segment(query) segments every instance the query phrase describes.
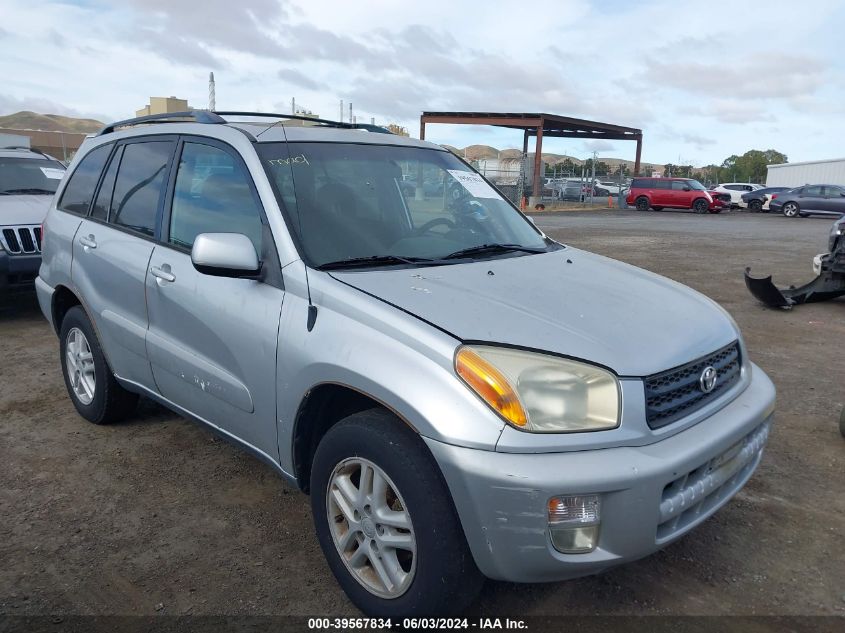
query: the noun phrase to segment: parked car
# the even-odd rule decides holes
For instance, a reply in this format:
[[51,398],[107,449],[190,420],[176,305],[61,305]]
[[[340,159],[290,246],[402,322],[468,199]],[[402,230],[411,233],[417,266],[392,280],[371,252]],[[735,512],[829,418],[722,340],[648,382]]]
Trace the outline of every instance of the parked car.
[[618,182],[604,181],[598,182],[598,186],[607,191],[609,195],[618,195],[628,189],[626,185],[619,186],[621,185]]
[[741,194],[741,200],[739,206],[743,208],[748,208],[751,212],[769,211],[769,204],[772,199],[776,198],[778,194],[789,191],[790,187],[768,187],[759,189]]
[[23,147],[0,148],[0,291],[32,287],[41,262],[41,224],[50,206],[50,202],[65,171],[65,166],[53,157],[38,151]]
[[716,203],[704,187],[697,180],[682,178],[634,178],[626,198],[627,205],[635,207],[638,211],[646,211],[650,208],[658,211],[664,208],[676,208],[691,209],[698,213],[720,213],[721,205]]
[[730,194],[723,192],[711,189],[707,191],[711,196],[715,203],[720,204],[722,208],[726,208],[730,209],[732,204],[732,199]]
[[716,191],[726,193],[731,196],[731,202],[732,206],[740,206],[742,193],[754,191],[763,188],[762,185],[750,183],[724,183],[718,185],[713,189]]
[[[142,118],[108,126],[80,149],[45,221],[44,258],[36,284],[40,307],[59,337],[58,358],[70,399],[81,417],[100,425],[129,416],[141,394],[239,443],[310,497],[316,533],[331,570],[354,604],[370,616],[444,615],[463,609],[479,590],[483,576],[514,582],[546,581],[587,575],[648,555],[688,532],[724,505],[751,477],[762,457],[772,421],[775,391],[767,375],[751,361],[737,325],[720,306],[697,292],[655,274],[552,241],[467,165],[438,145],[404,137],[349,129],[349,124],[318,121],[309,126],[281,127],[275,114],[262,131],[216,112],[201,112]],[[402,198],[400,164],[439,173],[467,191],[466,197]]]
[[770,201],[769,206],[770,212],[781,212],[788,217],[805,217],[811,215],[823,215],[840,216],[845,214],[845,187],[838,185],[805,185],[777,195],[775,199]]

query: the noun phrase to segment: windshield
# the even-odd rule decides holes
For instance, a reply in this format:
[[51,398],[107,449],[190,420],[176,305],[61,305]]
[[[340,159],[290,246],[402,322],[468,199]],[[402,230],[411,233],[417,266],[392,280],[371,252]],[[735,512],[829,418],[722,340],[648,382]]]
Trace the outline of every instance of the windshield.
[[54,194],[64,173],[65,167],[57,161],[26,158],[0,157],[0,195],[29,194]]
[[692,190],[696,190],[705,191],[707,190],[699,181],[695,180],[688,180],[687,183],[690,186]]
[[[476,249],[463,255],[472,259],[521,255],[527,251],[555,249],[523,215],[516,210],[491,186],[450,152],[411,147],[342,143],[268,143],[259,145],[259,151],[279,197],[290,218],[307,262],[316,267],[347,260],[365,258],[380,259],[379,264],[415,265],[427,260],[440,260],[468,249]],[[508,248],[489,248],[506,244]]]

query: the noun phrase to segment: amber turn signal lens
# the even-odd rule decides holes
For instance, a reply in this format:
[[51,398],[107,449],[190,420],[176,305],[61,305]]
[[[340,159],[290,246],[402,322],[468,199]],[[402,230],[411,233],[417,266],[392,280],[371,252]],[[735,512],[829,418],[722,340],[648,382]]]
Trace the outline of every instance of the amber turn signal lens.
[[491,364],[469,348],[461,348],[456,355],[455,364],[457,373],[484,401],[513,425],[523,427],[527,424],[527,417],[516,393],[502,373]]

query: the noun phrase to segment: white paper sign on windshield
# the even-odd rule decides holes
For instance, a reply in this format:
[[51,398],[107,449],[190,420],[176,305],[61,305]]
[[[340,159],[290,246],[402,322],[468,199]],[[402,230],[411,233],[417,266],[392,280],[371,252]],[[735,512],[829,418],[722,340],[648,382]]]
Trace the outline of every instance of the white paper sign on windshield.
[[39,167],[46,178],[51,179],[61,180],[64,174],[64,170],[56,168],[49,168]]
[[477,198],[492,198],[497,199],[501,196],[482,178],[477,174],[470,172],[459,170],[447,170],[450,175],[454,178],[473,196]]

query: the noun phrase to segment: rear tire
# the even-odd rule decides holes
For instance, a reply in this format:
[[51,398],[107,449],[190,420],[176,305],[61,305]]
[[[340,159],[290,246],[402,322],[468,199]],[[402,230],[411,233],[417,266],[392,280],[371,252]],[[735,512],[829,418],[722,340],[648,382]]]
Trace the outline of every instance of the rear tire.
[[783,205],[782,210],[784,216],[789,217],[797,217],[801,215],[800,208],[797,203],[793,202],[788,202]]
[[748,207],[751,212],[761,212],[763,205],[762,201],[758,199],[753,199],[748,202]]
[[119,421],[131,414],[138,402],[138,395],[127,391],[118,384],[105,358],[93,327],[84,309],[80,306],[73,306],[66,314],[61,323],[60,334],[60,361],[67,390],[71,400],[80,415],[93,424],[107,424]]
[[650,204],[648,199],[644,196],[641,196],[636,199],[635,206],[638,211],[648,211]]
[[[331,570],[351,601],[368,616],[388,618],[458,614],[477,596],[483,581],[470,552],[448,488],[435,461],[418,435],[393,414],[383,409],[372,409],[348,416],[330,429],[318,444],[311,471],[311,504],[317,535]],[[411,542],[412,549],[389,545],[385,537]],[[381,522],[387,515],[392,517],[388,523]],[[361,495],[362,480],[367,482]]]
[[692,209],[695,212],[699,214],[703,214],[707,212],[709,207],[708,201],[702,198],[698,198],[693,202]]

